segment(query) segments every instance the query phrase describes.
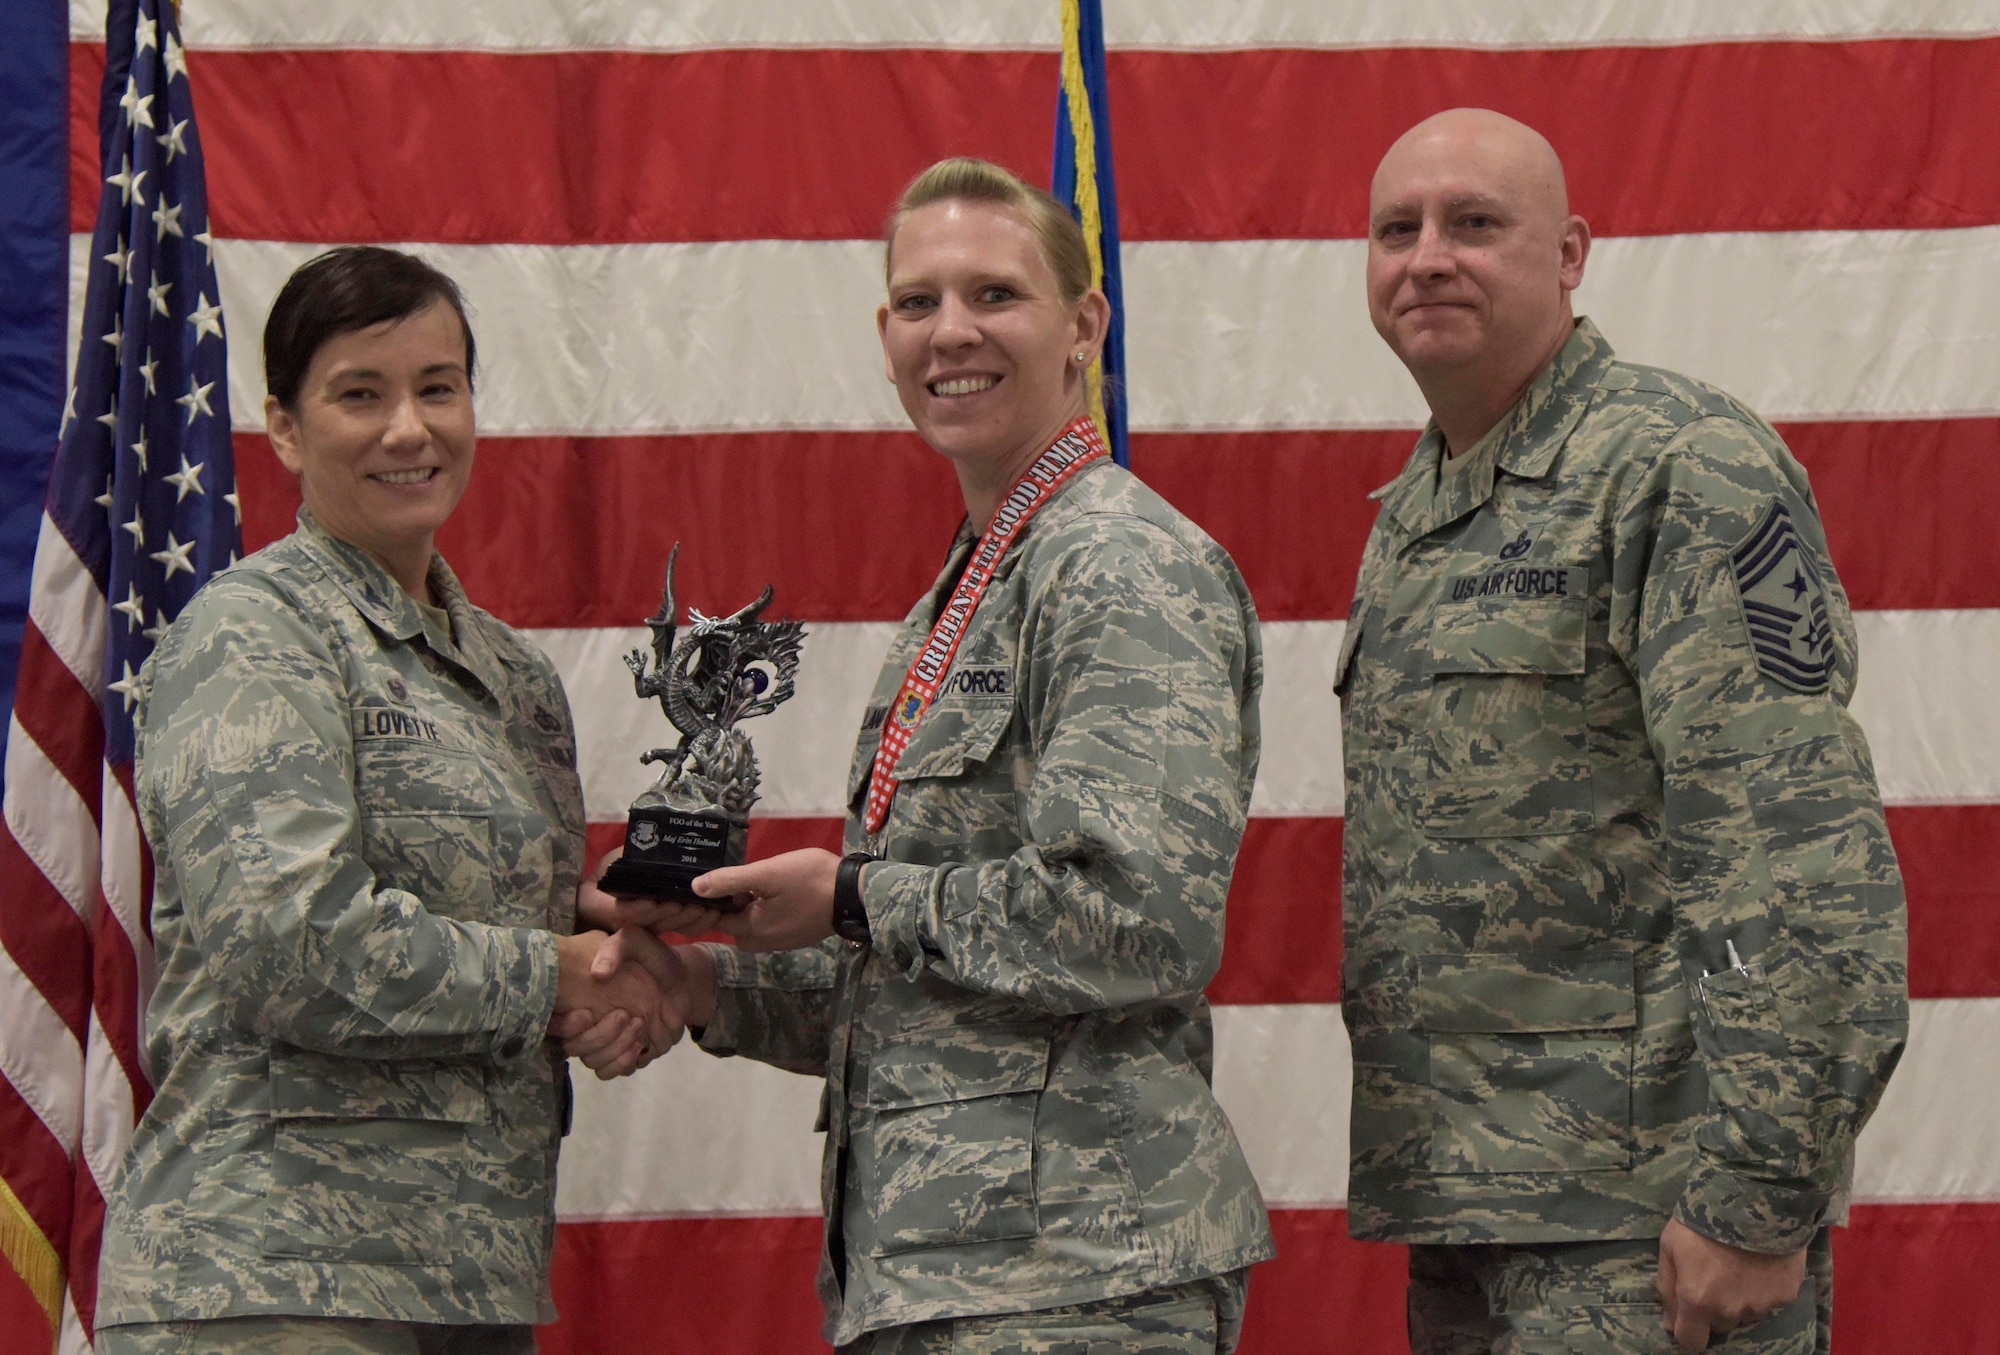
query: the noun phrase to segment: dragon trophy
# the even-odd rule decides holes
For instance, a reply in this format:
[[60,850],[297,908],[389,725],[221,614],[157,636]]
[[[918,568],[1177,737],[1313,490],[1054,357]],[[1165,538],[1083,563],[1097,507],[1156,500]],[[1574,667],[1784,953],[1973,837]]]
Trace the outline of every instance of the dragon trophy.
[[609,894],[694,901],[689,884],[699,874],[744,860],[750,807],[756,802],[760,776],[749,738],[734,726],[742,720],[769,713],[793,694],[804,633],[802,622],[759,620],[774,595],[768,584],[757,600],[731,615],[710,618],[691,608],[686,628],[679,627],[674,585],[679,543],[670,552],[661,607],[646,623],[653,634],[651,660],[643,649],[634,649],[625,657],[639,699],[658,698],[665,716],[681,736],[677,746],[642,753],[641,764],[663,763],[658,780],[631,805],[624,852],[599,883]]

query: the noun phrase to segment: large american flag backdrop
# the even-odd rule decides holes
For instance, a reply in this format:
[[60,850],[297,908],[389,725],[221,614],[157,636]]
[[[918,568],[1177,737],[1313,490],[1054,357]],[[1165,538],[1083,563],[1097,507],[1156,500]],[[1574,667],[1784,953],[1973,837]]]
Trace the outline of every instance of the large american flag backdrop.
[[[1837,1235],[1841,1353],[2000,1350],[2000,830],[2000,117],[2000,3],[1986,0],[1716,0],[1683,4],[1116,0],[1106,5],[1111,116],[1123,234],[1132,466],[1230,548],[1256,591],[1269,657],[1265,760],[1234,889],[1216,1002],[1217,1084],[1273,1209],[1281,1256],[1254,1277],[1246,1351],[1395,1350],[1401,1338],[1401,1253],[1345,1238],[1347,1053],[1339,1015],[1340,745],[1330,675],[1377,486],[1401,465],[1424,413],[1417,391],[1367,325],[1362,287],[1367,178],[1392,137],[1430,111],[1475,103],[1523,117],[1554,141],[1597,240],[1580,302],[1624,356],[1710,378],[1775,420],[1810,471],[1865,646],[1859,700],[1910,890],[1911,1049],[1859,1151],[1852,1226]],[[228,391],[247,550],[288,531],[297,497],[262,438],[256,336],[282,278],[323,245],[357,241],[415,244],[467,286],[480,339],[480,467],[441,544],[477,600],[532,634],[558,662],[575,708],[595,847],[610,847],[662,728],[617,658],[641,638],[668,546],[680,539],[686,600],[713,612],[776,584],[778,608],[811,624],[798,698],[754,730],[767,780],[752,852],[835,842],[846,751],[892,624],[932,577],[959,513],[952,476],[905,428],[874,339],[883,210],[908,176],[942,154],[980,153],[1047,181],[1058,75],[1057,0],[707,0],[555,6],[534,0],[188,0],[183,22],[207,165],[216,270],[232,336]],[[577,1129],[563,1153],[553,1352],[751,1352],[817,1349],[815,1083],[683,1048],[631,1081],[582,1084]],[[77,0],[70,17],[72,353],[98,195],[97,92],[104,61],[102,0]]]

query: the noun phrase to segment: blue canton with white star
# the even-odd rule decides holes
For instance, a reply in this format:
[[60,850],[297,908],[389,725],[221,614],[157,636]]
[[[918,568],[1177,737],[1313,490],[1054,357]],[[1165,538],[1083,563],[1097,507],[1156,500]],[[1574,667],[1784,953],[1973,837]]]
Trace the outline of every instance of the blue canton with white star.
[[49,515],[103,590],[109,607],[103,702],[108,760],[129,763],[133,748],[132,710],[136,675],[165,629],[208,576],[234,562],[240,547],[240,514],[233,471],[224,329],[187,65],[171,0],[113,0],[109,33],[134,32],[128,71],[115,70],[123,43],[111,43],[102,195],[91,250],[74,380],[51,480]]

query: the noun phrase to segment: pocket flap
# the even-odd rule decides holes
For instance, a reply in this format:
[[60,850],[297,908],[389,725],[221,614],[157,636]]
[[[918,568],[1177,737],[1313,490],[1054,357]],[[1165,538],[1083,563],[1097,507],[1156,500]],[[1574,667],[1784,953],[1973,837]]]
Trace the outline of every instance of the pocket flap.
[[1421,959],[1417,1006],[1424,1029],[1433,1032],[1484,1033],[1522,1033],[1627,1029],[1636,1025],[1636,981],[1633,955],[1627,951],[1602,950],[1575,953],[1429,955]]
[[952,777],[991,758],[998,748],[1015,710],[1011,699],[974,701],[956,700],[936,702],[929,708],[899,761],[896,772],[899,781],[923,777]]
[[1016,1029],[970,1028],[929,1033],[919,1042],[885,1048],[870,1058],[865,1103],[875,1109],[903,1109],[1011,1093],[1041,1091],[1046,1083],[1049,1043],[1048,1031],[1040,1026]]
[[455,1062],[390,1061],[352,1058],[295,1049],[271,1054],[270,1077],[273,1116],[288,1118],[391,1119],[470,1123],[484,1122],[488,1113],[483,1073],[476,1066]]
[[[1517,597],[1437,604],[1432,619],[1429,674],[1533,673],[1555,675],[1579,675],[1586,669],[1587,598],[1580,596],[1538,598]],[[1579,576],[1570,586],[1582,588],[1581,568],[1546,572]]]
[[362,815],[453,815],[469,817],[490,817],[492,807],[488,775],[477,759],[469,754],[421,743],[357,741],[355,782],[358,805]]

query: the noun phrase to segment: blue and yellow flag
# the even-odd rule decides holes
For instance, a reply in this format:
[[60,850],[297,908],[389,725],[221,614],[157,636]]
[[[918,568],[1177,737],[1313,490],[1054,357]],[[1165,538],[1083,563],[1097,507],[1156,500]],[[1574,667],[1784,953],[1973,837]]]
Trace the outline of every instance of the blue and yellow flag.
[[1063,48],[1057,116],[1052,195],[1069,205],[1082,226],[1090,254],[1093,282],[1111,302],[1111,326],[1100,358],[1089,373],[1090,408],[1118,465],[1129,465],[1125,411],[1124,320],[1115,187],[1113,174],[1101,0],[1061,0]]

